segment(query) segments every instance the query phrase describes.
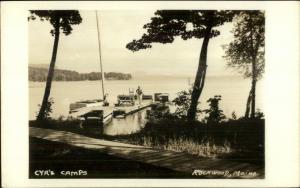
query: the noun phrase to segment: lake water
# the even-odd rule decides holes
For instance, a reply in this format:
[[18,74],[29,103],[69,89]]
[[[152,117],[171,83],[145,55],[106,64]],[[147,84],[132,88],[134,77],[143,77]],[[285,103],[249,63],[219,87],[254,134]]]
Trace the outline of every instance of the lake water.
[[123,119],[119,119],[113,118],[112,122],[104,126],[103,132],[107,135],[124,135],[134,133],[139,131],[144,127],[146,123],[146,118],[145,120],[146,114],[146,109],[137,112],[132,115],[127,116]]
[[[205,86],[200,99],[200,109],[205,109],[208,107],[207,100],[215,95],[222,95],[222,100],[219,105],[227,117],[231,117],[231,113],[235,111],[238,117],[244,114],[246,102],[250,88],[250,79],[246,80],[241,77],[227,77],[207,77]],[[111,104],[115,104],[118,94],[128,94],[130,88],[136,89],[139,84],[145,94],[164,93],[169,93],[171,100],[176,97],[177,92],[189,88],[188,78],[182,77],[152,77],[148,76],[143,78],[134,78],[131,80],[105,81],[105,93],[108,93],[108,100]],[[101,81],[78,81],[74,82],[53,82],[50,95],[54,100],[52,117],[56,118],[62,115],[66,117],[68,114],[70,102],[71,103],[82,100],[102,98]],[[45,82],[29,82],[29,119],[34,119],[38,110],[38,104],[41,104],[45,86]],[[121,127],[108,127],[104,130],[110,134],[117,134],[128,131],[133,131],[140,128],[140,127],[131,122],[138,122],[138,124],[143,124],[145,113],[141,112],[124,120],[114,120],[114,124],[125,124]],[[257,86],[257,107],[263,111],[263,106],[262,81],[260,81]]]

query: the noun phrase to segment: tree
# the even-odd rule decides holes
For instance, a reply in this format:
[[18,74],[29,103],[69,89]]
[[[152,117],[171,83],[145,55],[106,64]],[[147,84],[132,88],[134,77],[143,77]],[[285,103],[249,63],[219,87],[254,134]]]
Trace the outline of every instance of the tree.
[[223,113],[223,109],[222,111],[219,107],[219,103],[221,100],[221,95],[216,95],[212,98],[210,98],[206,101],[209,103],[209,107],[211,108],[203,110],[207,115],[208,113],[208,116],[204,119],[208,122],[206,123],[219,123],[226,118],[224,114]]
[[187,90],[189,91],[184,90],[177,93],[177,97],[172,101],[176,107],[176,109],[174,115],[182,119],[186,119],[187,117],[188,110],[191,102],[191,99],[192,89]]
[[39,112],[37,116],[37,120],[41,120],[46,118],[45,110],[46,110],[48,102],[48,99],[50,95],[51,85],[53,77],[57,53],[58,43],[59,42],[60,30],[66,35],[67,35],[71,34],[72,30],[73,30],[72,25],[80,24],[82,21],[82,19],[79,13],[79,11],[73,10],[33,10],[35,11],[30,11],[31,15],[29,16],[28,20],[35,20],[37,15],[40,19],[41,21],[48,20],[53,27],[53,28],[50,32],[53,37],[54,35],[54,42],[51,60],[50,62],[50,66],[48,72],[47,80],[43,99],[41,107]]
[[152,47],[151,43],[162,43],[164,44],[173,42],[175,37],[180,36],[184,40],[190,39],[192,38],[203,39],[197,71],[193,87],[190,106],[188,111],[187,118],[190,121],[194,120],[196,116],[198,102],[204,86],[207,66],[207,49],[210,38],[217,37],[220,33],[215,27],[220,26],[227,22],[230,22],[237,11],[228,11],[206,10],[159,10],[155,12],[155,16],[151,18],[151,22],[143,26],[148,31],[138,40],[134,40],[126,45],[126,47],[134,52],[143,49],[150,48]]
[[250,78],[252,79],[250,92],[247,101],[245,114],[245,118],[249,118],[249,114],[251,109],[251,118],[255,117],[256,90],[256,85],[257,81],[261,78],[264,72],[264,68],[265,60],[264,62],[265,47],[264,49],[265,41],[265,23],[264,12],[256,10],[254,11],[244,11],[240,12],[240,14],[236,16],[234,28],[232,31],[234,35],[234,40],[227,45],[224,46],[225,51],[225,55],[224,57],[227,62],[227,66],[234,68],[238,70],[243,74],[245,78]]

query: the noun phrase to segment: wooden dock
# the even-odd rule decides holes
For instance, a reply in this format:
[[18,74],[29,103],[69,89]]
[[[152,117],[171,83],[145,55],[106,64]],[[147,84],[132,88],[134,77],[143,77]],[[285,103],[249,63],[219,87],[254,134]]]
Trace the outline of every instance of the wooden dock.
[[124,116],[124,117],[128,115],[130,115],[137,112],[142,110],[146,108],[151,106],[152,104],[152,100],[143,100],[141,104],[137,104],[130,106],[124,106],[114,107],[114,111],[121,111],[123,112],[122,116]]
[[[264,171],[263,167],[246,163],[217,159],[211,159],[203,158],[183,153],[164,150],[153,149],[153,148],[135,145],[116,142],[92,138],[77,134],[63,131],[30,127],[30,136],[51,141],[59,142],[87,149],[97,150],[106,154],[137,161],[182,172],[195,175],[205,172],[230,172],[232,176],[224,175],[213,175],[199,176],[199,178],[264,178]],[[237,172],[245,172],[243,173],[239,173]],[[246,172],[252,172],[250,173],[244,173]]]
[[137,112],[151,106],[152,104],[152,100],[143,100],[141,104],[137,104],[130,106],[118,106],[120,107],[112,106],[101,106],[103,105],[95,106],[84,107],[80,108],[77,112],[74,112],[72,113],[68,116],[76,118],[84,114],[94,110],[103,110],[103,113],[104,117],[109,115],[113,113],[113,111],[117,111],[120,110],[124,111],[124,114],[122,115],[126,116]]

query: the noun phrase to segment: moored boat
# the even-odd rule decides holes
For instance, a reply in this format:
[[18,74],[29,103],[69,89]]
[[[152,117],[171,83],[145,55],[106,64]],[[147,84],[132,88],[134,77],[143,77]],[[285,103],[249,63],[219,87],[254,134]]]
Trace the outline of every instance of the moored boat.
[[92,100],[84,100],[76,102],[70,104],[69,109],[69,113],[73,113],[79,111],[80,108],[89,107],[98,106],[102,106],[104,104],[102,99],[96,99]]
[[86,130],[92,131],[94,133],[98,133],[103,134],[103,130],[104,126],[109,124],[112,120],[112,113],[108,113],[110,112],[104,109],[96,109],[94,110],[90,110],[90,111],[79,116],[78,117],[79,120],[81,121],[80,126],[82,128]]
[[79,101],[74,103],[70,104],[69,112],[70,116],[81,121],[81,124],[83,128],[91,128],[92,131],[95,127],[94,131],[102,130],[104,125],[108,124],[112,119],[112,114],[113,110],[109,104],[106,99],[107,95],[104,90],[104,72],[102,68],[101,48],[100,37],[100,33],[98,23],[98,15],[96,10],[97,31],[98,33],[98,41],[99,59],[101,75],[102,97],[102,99],[88,100]]

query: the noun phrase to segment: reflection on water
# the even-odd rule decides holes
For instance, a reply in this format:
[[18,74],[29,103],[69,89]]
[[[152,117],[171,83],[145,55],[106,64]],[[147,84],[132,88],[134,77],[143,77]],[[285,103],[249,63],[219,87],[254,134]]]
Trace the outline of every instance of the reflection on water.
[[[207,77],[205,87],[201,96],[199,108],[203,110],[209,108],[207,100],[217,94],[222,96],[222,100],[220,103],[220,107],[224,112],[227,117],[231,117],[231,113],[235,110],[237,117],[243,116],[245,110],[246,102],[251,84],[250,79],[246,80],[241,77]],[[140,79],[134,78],[131,80],[118,80],[106,81],[105,88],[106,91],[109,95],[108,100],[111,105],[115,104],[117,100],[117,95],[128,93],[129,88],[135,88],[139,85],[142,86],[144,93],[152,95],[155,93],[170,93],[170,100],[172,100],[176,97],[176,93],[190,87],[187,82],[187,78],[166,78],[152,77],[150,78]],[[80,100],[97,99],[101,98],[101,85],[99,81],[77,81],[75,82],[53,82],[50,95],[54,100],[52,117],[57,118],[62,115],[66,117],[69,115],[69,104]],[[109,125],[104,128],[104,133],[109,135],[128,134],[139,131],[145,124],[145,120],[146,110],[127,117],[124,119],[114,119]],[[36,112],[39,110],[38,106],[41,102],[44,94],[45,82],[29,82],[29,120],[35,119]],[[260,81],[257,86],[257,102],[256,106],[263,111],[262,81]],[[171,111],[174,111],[174,107],[171,107]]]
[[123,135],[135,133],[139,131],[145,126],[146,122],[146,110],[148,109],[144,109],[131,115],[126,116],[125,118],[119,119],[113,118],[112,122],[105,126],[104,127],[104,134],[109,135]]
[[[230,117],[233,110],[239,118],[244,114],[246,102],[249,92],[251,84],[249,78],[247,81],[241,77],[207,77],[205,87],[199,101],[201,102],[199,106],[202,110],[208,108],[207,100],[215,95],[222,95],[222,100],[220,104],[221,109],[224,111],[225,115]],[[78,81],[76,82],[53,82],[50,95],[54,100],[52,117],[57,118],[61,115],[68,116],[69,108],[70,103],[82,100],[95,99],[101,98],[101,86],[99,81]],[[166,79],[152,80],[157,78],[153,78],[151,79],[147,79],[117,80],[107,81],[105,85],[105,91],[109,94],[108,101],[112,104],[116,103],[117,99],[117,95],[123,94],[127,94],[129,88],[135,88],[139,85],[141,86],[145,94],[164,93],[170,93],[170,100],[172,100],[176,97],[176,93],[189,87],[186,78],[170,79]],[[45,82],[29,82],[29,120],[35,119],[36,112],[38,111],[38,104],[41,104],[44,92]],[[263,111],[262,81],[260,81],[257,86],[257,108],[259,108]]]

